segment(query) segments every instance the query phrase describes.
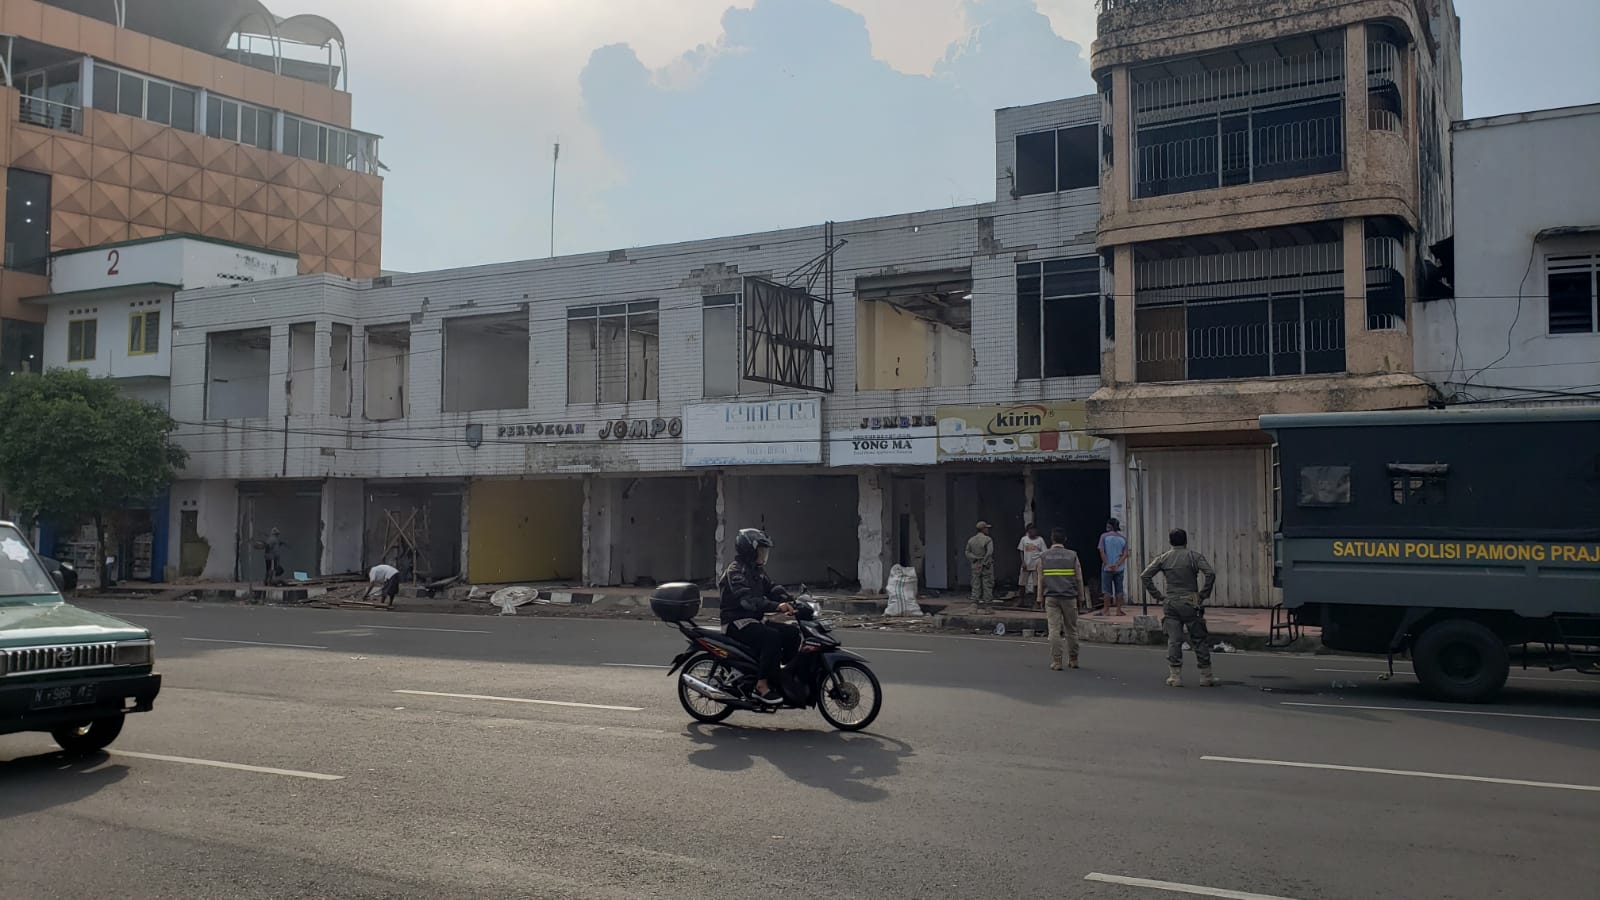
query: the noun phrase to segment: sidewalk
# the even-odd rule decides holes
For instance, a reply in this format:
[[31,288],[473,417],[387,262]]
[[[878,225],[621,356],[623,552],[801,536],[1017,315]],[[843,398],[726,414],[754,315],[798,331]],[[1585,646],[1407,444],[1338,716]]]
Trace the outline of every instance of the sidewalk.
[[[1007,636],[1045,636],[1048,622],[1041,611],[1000,604],[980,610],[964,598],[919,598],[925,617],[885,617],[886,598],[867,595],[833,594],[814,592],[828,614],[851,617],[850,625],[872,625],[993,634],[1001,623]],[[122,584],[102,596],[131,595],[169,601],[186,600],[371,608],[377,604],[361,602],[367,586],[363,580],[331,580],[309,584],[272,587],[240,583],[166,584]],[[564,615],[648,618],[650,588],[624,586],[592,588],[559,583],[510,586],[526,588],[529,601],[511,611],[515,615]],[[1164,645],[1158,606],[1146,617],[1138,605],[1130,605],[1125,617],[1079,614],[1079,639],[1087,643]],[[507,613],[488,601],[501,586],[455,586],[432,597],[423,596],[416,586],[403,586],[392,610],[406,612],[499,615]],[[1213,643],[1226,643],[1239,650],[1267,649],[1270,644],[1270,609],[1207,608],[1206,619]],[[1305,628],[1298,642],[1280,649],[1307,651],[1320,647],[1319,629]],[[704,605],[701,620],[715,618],[714,599]]]

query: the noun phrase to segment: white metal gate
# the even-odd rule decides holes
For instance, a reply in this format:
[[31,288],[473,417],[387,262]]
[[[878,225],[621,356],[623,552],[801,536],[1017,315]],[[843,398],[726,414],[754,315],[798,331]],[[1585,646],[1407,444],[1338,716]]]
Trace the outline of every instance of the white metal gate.
[[[1146,562],[1167,548],[1167,534],[1173,527],[1186,529],[1190,546],[1206,555],[1217,572],[1217,587],[1211,603],[1220,606],[1268,608],[1276,602],[1272,586],[1270,460],[1270,448],[1209,449],[1131,451],[1129,472],[1130,508],[1134,513],[1133,538],[1145,542],[1136,559]],[[1131,566],[1130,580],[1136,580],[1141,563]],[[1141,592],[1130,583],[1130,595],[1139,596]]]

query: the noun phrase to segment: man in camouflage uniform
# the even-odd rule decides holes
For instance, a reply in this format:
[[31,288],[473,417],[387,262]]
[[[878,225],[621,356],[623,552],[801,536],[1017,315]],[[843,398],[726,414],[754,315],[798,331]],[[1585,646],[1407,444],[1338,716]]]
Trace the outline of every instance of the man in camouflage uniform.
[[970,564],[972,573],[971,590],[971,600],[978,607],[988,607],[994,603],[994,543],[989,533],[990,527],[987,522],[981,521],[976,524],[976,532],[969,540],[965,549],[965,555]]
[[[1203,687],[1212,687],[1217,683],[1212,674],[1208,631],[1204,619],[1203,604],[1212,594],[1216,577],[1214,570],[1202,553],[1187,548],[1187,533],[1182,528],[1171,531],[1169,539],[1172,548],[1151,562],[1141,573],[1141,582],[1148,595],[1164,604],[1163,628],[1168,639],[1169,686],[1181,687],[1182,649],[1186,632],[1197,661]],[[1159,572],[1165,575],[1166,595],[1155,587],[1155,577]]]

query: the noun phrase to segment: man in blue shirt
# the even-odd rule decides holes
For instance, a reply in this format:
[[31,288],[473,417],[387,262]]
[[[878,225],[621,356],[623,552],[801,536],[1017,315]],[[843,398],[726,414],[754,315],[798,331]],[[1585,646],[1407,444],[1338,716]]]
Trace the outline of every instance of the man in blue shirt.
[[1107,520],[1106,530],[1099,539],[1098,547],[1102,562],[1101,577],[1102,602],[1101,615],[1109,615],[1114,605],[1116,615],[1126,615],[1123,606],[1126,590],[1125,576],[1129,552],[1127,539],[1121,534],[1119,521],[1114,517]]

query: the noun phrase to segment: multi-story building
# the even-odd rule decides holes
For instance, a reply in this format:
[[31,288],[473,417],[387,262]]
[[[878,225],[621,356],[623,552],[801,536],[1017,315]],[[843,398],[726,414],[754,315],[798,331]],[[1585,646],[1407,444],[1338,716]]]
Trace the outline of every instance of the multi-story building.
[[108,277],[119,275],[117,244],[175,233],[242,244],[297,256],[299,271],[368,278],[379,274],[382,188],[377,136],[352,129],[342,34],[333,23],[312,14],[279,19],[254,0],[219,0],[207,3],[111,0],[9,0],[0,6],[0,164],[5,167],[4,259],[0,274],[0,373],[40,370],[45,306],[21,302],[48,293],[51,254],[101,246],[101,263]]
[[1419,306],[1418,365],[1448,403],[1543,405],[1600,402],[1600,181],[1595,178],[1594,148],[1600,147],[1600,104],[1474,119],[1456,123],[1453,130],[1455,233],[1440,254],[1449,258],[1448,296]]
[[1424,406],[1429,384],[1414,371],[1412,322],[1426,249],[1450,233],[1449,126],[1461,110],[1458,24],[1451,0],[1102,0],[1092,58],[1105,120],[1098,245],[1112,274],[1113,326],[1104,368],[1105,384],[1088,403],[1090,432],[1112,438],[1112,503],[1126,502],[1142,558],[1164,546],[1167,529],[1184,526],[1220,569],[1219,602],[1240,606],[1271,605],[1271,453],[1256,424],[1259,414]]
[[1084,399],[1100,386],[1104,281],[1094,242],[1098,210],[1099,100],[1088,97],[998,112],[996,202],[808,228],[367,280],[311,276],[178,293],[174,310],[172,410],[193,457],[172,495],[173,530],[187,535],[168,556],[174,571],[213,578],[258,578],[263,564],[247,547],[275,526],[289,541],[287,568],[308,573],[353,571],[397,555],[425,578],[463,572],[477,584],[562,579],[608,584],[712,576],[740,526],[765,527],[778,541],[771,570],[781,580],[883,587],[887,566],[912,564],[926,585],[947,589],[969,579],[961,551],[979,518],[995,524],[1001,581],[1017,574],[1016,545],[1026,520],[1066,527],[1088,552],[1109,510],[1108,446],[1084,434]]

